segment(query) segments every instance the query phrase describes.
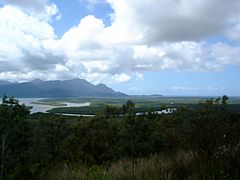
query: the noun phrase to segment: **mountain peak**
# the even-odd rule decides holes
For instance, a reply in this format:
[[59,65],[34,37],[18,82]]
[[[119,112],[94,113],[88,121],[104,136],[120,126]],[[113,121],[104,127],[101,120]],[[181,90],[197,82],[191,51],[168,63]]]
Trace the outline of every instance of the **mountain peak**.
[[33,84],[37,84],[43,82],[44,82],[44,81],[38,78],[35,79],[30,82]]
[[84,79],[75,78],[71,80],[65,80],[59,81],[61,80],[49,81],[44,81],[40,79],[35,79],[30,82],[20,83],[13,84],[12,86],[5,85],[0,87],[0,95],[6,94],[10,96],[21,97],[113,97],[126,96],[125,94],[121,93],[119,93],[110,88],[104,84],[101,83],[97,85],[96,86],[92,84]]
[[71,79],[66,81],[73,81],[77,82],[82,81],[87,82],[85,79],[75,78]]
[[97,84],[99,85],[95,85],[98,87],[108,87],[104,84],[102,83]]

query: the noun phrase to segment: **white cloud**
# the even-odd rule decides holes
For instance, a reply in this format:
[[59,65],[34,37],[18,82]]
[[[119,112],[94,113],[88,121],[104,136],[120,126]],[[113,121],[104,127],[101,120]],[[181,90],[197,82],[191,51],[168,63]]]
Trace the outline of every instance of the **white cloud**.
[[[0,59],[1,65],[0,69],[1,77],[7,78],[8,75],[10,80],[16,74],[18,79],[26,79],[26,75],[27,76],[31,77],[31,72],[38,72],[41,77],[41,73],[37,71],[44,71],[55,67],[55,65],[64,62],[64,57],[61,53],[52,51],[45,47],[46,42],[55,41],[55,36],[53,27],[45,21],[42,21],[35,17],[27,14],[17,7],[7,5],[0,9],[0,34],[1,38],[0,45]],[[36,73],[32,73],[33,74],[37,75]]]
[[239,19],[239,23],[233,26],[228,32],[229,37],[234,40],[239,41],[240,41],[240,21]]
[[[0,45],[0,79],[29,79],[38,77],[45,79],[64,79],[74,77],[81,77],[95,83],[105,81],[120,83],[130,81],[132,76],[139,80],[144,79],[142,74],[146,71],[159,71],[168,69],[186,71],[218,71],[229,65],[240,65],[240,47],[238,43],[234,45],[227,44],[226,42],[211,44],[207,43],[207,38],[213,35],[225,35],[226,32],[232,39],[239,41],[239,30],[240,18],[233,18],[240,15],[240,1],[236,0],[194,0],[190,2],[179,0],[144,0],[140,1],[134,0],[123,0],[119,1],[111,0],[107,0],[113,9],[112,22],[111,26],[106,26],[102,20],[92,15],[87,16],[81,19],[79,24],[69,29],[61,38],[57,39],[50,21],[53,17],[60,17],[59,11],[56,5],[46,0],[26,1],[7,0],[6,5],[0,9],[0,34],[1,38]],[[174,86],[174,90],[187,90],[192,88],[178,86]],[[101,3],[97,0],[91,0],[87,3],[94,5]]]
[[61,15],[58,8],[57,7],[54,3],[49,3],[49,1],[47,0],[5,0],[5,4],[8,5],[14,6],[19,8],[26,13],[39,19],[45,21],[50,21],[54,16],[58,21],[61,17]]
[[185,41],[200,40],[220,32],[224,30],[226,25],[235,14],[239,13],[240,1],[236,0],[224,1],[226,0],[192,0],[191,2],[179,0],[143,0],[140,2],[137,0],[121,0],[123,1],[107,0],[112,6],[115,12],[113,15],[114,21],[114,25],[121,28],[119,29],[129,29],[131,26],[131,32],[138,34],[138,37],[145,42],[153,43],[157,43],[160,41]]
[[194,87],[180,86],[173,86],[172,89],[174,91],[196,91],[199,89]]
[[225,48],[217,45],[209,45],[203,42],[202,43],[183,41],[184,42],[166,43],[162,43],[157,46],[147,47],[146,45],[142,46],[142,45],[134,47],[134,53],[133,57],[135,65],[134,69],[140,71],[162,70],[169,69],[193,71],[204,71],[221,70],[225,65],[230,64],[235,64],[239,63],[238,61],[231,59],[234,55],[237,57],[238,51],[238,47],[234,47],[228,46],[228,50],[224,50],[229,52],[225,54],[225,58],[228,58],[229,60],[226,64],[221,60],[224,53],[220,50]]
[[56,73],[54,72],[42,71],[32,70],[34,71],[26,72],[12,71],[4,72],[0,72],[0,79],[6,79],[13,82],[19,81],[20,82],[25,81],[29,81],[35,79],[36,77],[40,78],[44,80],[55,79],[57,79]]
[[48,0],[5,0],[6,5],[7,4],[14,5],[24,8],[33,9],[40,11],[44,10],[44,9],[47,4]]
[[52,26],[45,22],[43,22],[34,17],[31,16],[23,12],[19,9],[15,7],[10,6],[6,6],[0,9],[0,14],[1,32],[3,32],[7,35],[10,36],[8,35],[15,36],[11,38],[9,37],[5,38],[10,40],[21,37],[23,35],[29,35],[34,37],[35,36],[41,39],[54,38],[54,31]]
[[[229,46],[229,53],[225,56],[231,59],[227,62],[222,61],[222,53],[218,51],[216,45],[209,45],[203,41],[199,42],[195,41],[223,31],[233,15],[237,13],[235,8],[239,5],[238,1],[232,0],[232,4],[224,1],[219,6],[219,1],[201,1],[195,0],[198,5],[185,2],[169,1],[155,1],[151,0],[147,2],[126,1],[112,1],[108,1],[114,10],[112,26],[105,27],[103,21],[93,16],[87,16],[80,21],[79,25],[66,32],[60,41],[64,49],[67,49],[67,56],[75,66],[80,64],[84,66],[86,72],[98,72],[113,74],[129,73],[134,72],[138,73],[146,71],[155,71],[169,69],[193,71],[203,71],[222,70],[227,64],[239,64],[236,60],[233,61],[230,56],[232,50],[237,53],[238,47],[233,47]],[[212,14],[211,17],[207,17],[215,5],[220,8]],[[183,24],[185,36],[180,32],[179,27],[183,26],[178,24]],[[155,37],[154,33],[150,33],[152,30],[158,34],[162,34],[161,38]],[[154,41],[159,41],[153,43],[151,39],[154,35]],[[159,7],[166,7],[161,10],[159,12]],[[171,28],[177,24],[178,28]],[[177,41],[175,42],[164,42],[166,41]],[[171,11],[167,12],[170,6]],[[141,7],[141,14],[139,9]],[[160,22],[155,23],[156,20]],[[172,39],[169,39],[170,35]]]
[[87,71],[88,73],[99,72],[107,72],[107,74],[110,70],[110,69],[115,67],[116,66],[112,63],[114,62],[108,61],[102,61],[98,60],[100,61],[90,61],[84,62],[82,63]]
[[73,51],[75,52],[81,50],[90,49],[92,50],[100,48],[102,42],[101,41],[101,33],[102,35],[104,29],[104,25],[102,20],[98,19],[91,15],[84,17],[80,22],[78,26],[72,28],[63,35],[60,42],[62,46],[71,52]]
[[121,74],[116,74],[112,77],[112,81],[117,83],[128,82],[131,78],[132,77],[127,74],[123,73]]
[[239,14],[233,17],[232,18],[229,25],[227,29],[227,35],[228,35],[227,37],[231,40],[237,42],[239,42],[240,40],[240,12]]
[[218,43],[212,46],[212,55],[213,53],[216,57],[216,64],[220,64],[224,65],[233,64],[240,65],[240,46],[231,46],[227,44],[222,43]]
[[112,74],[106,73],[100,73],[95,72],[91,73],[82,73],[77,76],[74,77],[80,77],[86,79],[91,82],[95,84],[97,84],[101,82],[104,82],[109,84],[110,83],[122,83],[130,81],[132,77],[129,75],[124,73],[111,75]]

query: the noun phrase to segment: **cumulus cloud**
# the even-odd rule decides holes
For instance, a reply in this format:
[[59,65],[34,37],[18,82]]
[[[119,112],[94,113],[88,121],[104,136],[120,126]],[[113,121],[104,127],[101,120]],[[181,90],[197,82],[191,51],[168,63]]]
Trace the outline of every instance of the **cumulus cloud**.
[[[155,71],[169,69],[195,71],[203,71],[222,70],[227,64],[236,64],[239,62],[231,58],[237,54],[238,47],[233,47],[228,45],[228,52],[223,59],[222,47],[216,44],[207,44],[204,40],[208,37],[224,31],[233,16],[237,13],[238,1],[232,0],[231,3],[224,1],[219,2],[215,0],[209,1],[199,1],[195,0],[195,4],[184,1],[157,1],[151,0],[147,2],[127,1],[114,1],[108,0],[114,11],[112,15],[112,24],[106,28],[103,21],[93,16],[84,17],[80,22],[78,26],[72,28],[64,34],[60,41],[64,47],[67,43],[67,55],[74,65],[80,64],[84,66],[86,72],[91,73],[95,72],[102,73],[117,74],[126,73],[130,76],[131,72]],[[218,10],[213,11],[214,7]],[[137,79],[141,78],[136,76]]]
[[132,77],[127,74],[123,73],[121,74],[115,74],[112,78],[113,81],[115,82],[119,82],[120,83],[129,81],[131,78]]
[[59,63],[63,63],[64,59],[63,55],[59,53],[56,53],[45,47],[45,43],[49,41],[55,41],[55,37],[54,30],[51,25],[34,17],[23,12],[19,8],[8,5],[0,9],[0,34],[1,38],[0,47],[0,59],[1,65],[0,72],[11,72],[10,74],[14,72],[20,73],[38,70],[44,70],[49,69]]
[[227,44],[221,43],[217,43],[212,46],[212,54],[215,55],[216,59],[216,64],[220,64],[224,66],[224,65],[233,64],[240,65],[240,46],[231,46]]
[[228,29],[228,34],[231,39],[236,41],[240,41],[240,21],[239,19],[239,23],[235,24],[229,31]]
[[40,11],[44,10],[46,3],[47,5],[47,0],[5,0],[6,5],[7,4],[19,6],[25,8],[32,8]]
[[154,0],[144,0],[140,2],[137,0],[121,0],[123,1],[107,0],[112,6],[115,11],[113,15],[115,25],[122,28],[120,29],[131,27],[131,31],[137,32],[143,41],[151,43],[157,43],[160,41],[184,41],[201,40],[224,30],[225,26],[233,16],[239,13],[240,3],[238,0],[232,0],[228,1],[222,0],[194,0],[190,2],[181,0],[162,0],[158,1]]
[[52,17],[55,17],[57,20],[61,18],[61,15],[57,7],[54,3],[49,3],[49,1],[47,0],[6,0],[4,1],[5,5],[9,5],[14,6],[19,8],[25,12],[42,20],[47,21],[51,20]]
[[93,15],[89,15],[89,16],[84,17],[77,26],[72,28],[68,31],[62,36],[61,41],[62,45],[70,51],[71,51],[75,52],[79,50],[90,49],[99,49],[101,46],[102,41],[101,40],[101,34],[103,33],[104,27],[103,21],[94,17]]
[[[0,9],[0,34],[1,38],[0,45],[0,79],[29,79],[38,77],[45,79],[65,79],[75,77],[85,78],[90,81],[96,83],[104,81],[120,83],[129,81],[133,78],[143,80],[143,73],[147,71],[159,71],[168,69],[186,71],[217,71],[222,70],[228,65],[240,65],[240,47],[238,42],[234,45],[224,42],[210,43],[206,40],[212,36],[228,36],[236,41],[240,41],[239,32],[240,17],[240,0],[194,0],[190,2],[179,0],[144,0],[140,1],[134,0],[105,0],[113,9],[111,16],[111,25],[106,26],[103,21],[93,15],[89,15],[80,19],[78,24],[71,28],[58,39],[49,20],[60,12],[56,5],[46,0],[27,1],[5,0],[5,6]],[[88,0],[89,4],[95,5],[100,2],[97,0]],[[177,86],[174,90],[186,90],[190,88]]]

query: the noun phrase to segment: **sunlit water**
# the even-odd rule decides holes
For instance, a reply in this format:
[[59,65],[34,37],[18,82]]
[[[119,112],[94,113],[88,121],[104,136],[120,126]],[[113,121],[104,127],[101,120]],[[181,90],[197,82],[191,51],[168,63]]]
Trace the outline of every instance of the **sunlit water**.
[[[25,104],[26,106],[30,106],[33,108],[29,111],[32,113],[30,114],[39,112],[46,113],[48,112],[46,111],[53,109],[53,108],[66,107],[80,107],[89,106],[90,104],[90,102],[80,103],[76,103],[60,102],[64,104],[64,106],[45,105],[39,104],[33,104],[31,103],[38,102],[40,100],[42,100],[42,98],[18,98],[18,99],[20,102],[20,104]],[[0,100],[1,103],[3,101],[1,100]]]

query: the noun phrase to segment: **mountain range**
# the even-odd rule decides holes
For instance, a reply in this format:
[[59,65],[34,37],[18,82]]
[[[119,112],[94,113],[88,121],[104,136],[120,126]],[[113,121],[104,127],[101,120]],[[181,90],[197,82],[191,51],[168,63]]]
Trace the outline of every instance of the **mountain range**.
[[34,79],[33,81],[20,83],[14,83],[6,81],[0,81],[0,96],[6,95],[9,96],[26,98],[49,97],[47,98],[56,97],[118,97],[127,96],[126,94],[119,92],[117,92],[103,84],[94,85],[87,81],[83,79],[75,78],[76,79],[67,80],[59,81],[61,80],[48,81],[44,81],[40,79]]

